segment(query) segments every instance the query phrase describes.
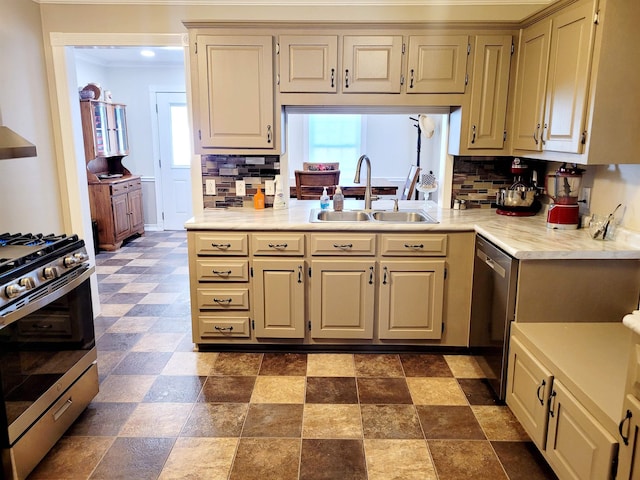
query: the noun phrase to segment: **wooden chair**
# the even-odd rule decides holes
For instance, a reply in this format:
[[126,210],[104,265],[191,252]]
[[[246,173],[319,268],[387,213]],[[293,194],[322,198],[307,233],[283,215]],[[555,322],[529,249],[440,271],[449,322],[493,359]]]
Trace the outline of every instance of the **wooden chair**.
[[339,170],[339,162],[303,162],[303,171],[320,171],[335,170]]
[[412,165],[406,180],[400,199],[405,200],[412,199],[415,191],[415,187],[420,174],[421,168],[415,165]]
[[336,186],[339,184],[340,170],[314,171],[305,171],[295,170],[296,192],[296,196],[298,200],[307,199],[319,199],[322,194],[323,187],[327,187],[327,191],[329,195],[333,195]]

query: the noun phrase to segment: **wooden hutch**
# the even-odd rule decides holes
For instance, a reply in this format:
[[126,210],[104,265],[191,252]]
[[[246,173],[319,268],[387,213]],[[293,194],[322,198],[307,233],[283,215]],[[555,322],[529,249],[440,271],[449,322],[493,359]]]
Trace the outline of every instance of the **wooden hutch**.
[[113,251],[121,247],[123,241],[131,236],[144,234],[144,224],[141,180],[140,176],[134,175],[122,164],[122,160],[129,152],[125,105],[97,100],[81,100],[80,102],[91,214],[98,227],[98,248]]

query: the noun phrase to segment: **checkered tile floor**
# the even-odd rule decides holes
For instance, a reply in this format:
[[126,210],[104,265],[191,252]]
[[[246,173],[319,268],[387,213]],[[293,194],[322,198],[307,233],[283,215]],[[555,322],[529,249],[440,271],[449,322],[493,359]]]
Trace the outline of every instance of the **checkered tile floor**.
[[191,342],[186,235],[182,232],[150,232],[126,244],[118,252],[98,254],[96,262],[102,311],[96,322],[100,393],[32,474],[29,479],[63,480],[104,479],[207,479],[260,480],[317,479],[443,480],[556,479],[507,407],[496,403],[474,358],[467,355],[342,353],[254,353],[196,352]]

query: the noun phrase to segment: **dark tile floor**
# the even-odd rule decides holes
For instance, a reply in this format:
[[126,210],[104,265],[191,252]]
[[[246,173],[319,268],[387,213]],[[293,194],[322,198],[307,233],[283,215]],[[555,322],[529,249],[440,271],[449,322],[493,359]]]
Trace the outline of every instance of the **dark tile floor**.
[[285,480],[289,479],[472,480],[492,479],[530,480],[555,478],[506,405],[497,405],[474,358],[467,355],[331,353],[248,353],[196,352],[191,342],[186,237],[185,232],[149,232],[114,253],[100,253],[96,258],[102,313],[96,320],[100,393],[32,474],[29,479],[63,480],[104,479],[180,479]]

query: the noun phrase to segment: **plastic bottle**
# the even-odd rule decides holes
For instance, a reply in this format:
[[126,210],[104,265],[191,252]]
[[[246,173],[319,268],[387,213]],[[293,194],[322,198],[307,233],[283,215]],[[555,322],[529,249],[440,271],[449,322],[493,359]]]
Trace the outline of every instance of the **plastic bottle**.
[[253,198],[254,202],[254,208],[257,209],[264,209],[265,207],[265,199],[264,195],[261,190],[261,187],[258,187],[257,191]]
[[275,194],[273,206],[275,210],[287,208],[287,203],[283,191],[282,181],[280,175],[275,175]]
[[323,190],[322,194],[320,198],[320,205],[322,210],[330,209],[329,208],[330,200],[327,191],[326,187],[324,187]]
[[333,196],[333,210],[339,212],[343,210],[344,204],[344,196],[340,187],[341,186],[337,186],[335,192]]

